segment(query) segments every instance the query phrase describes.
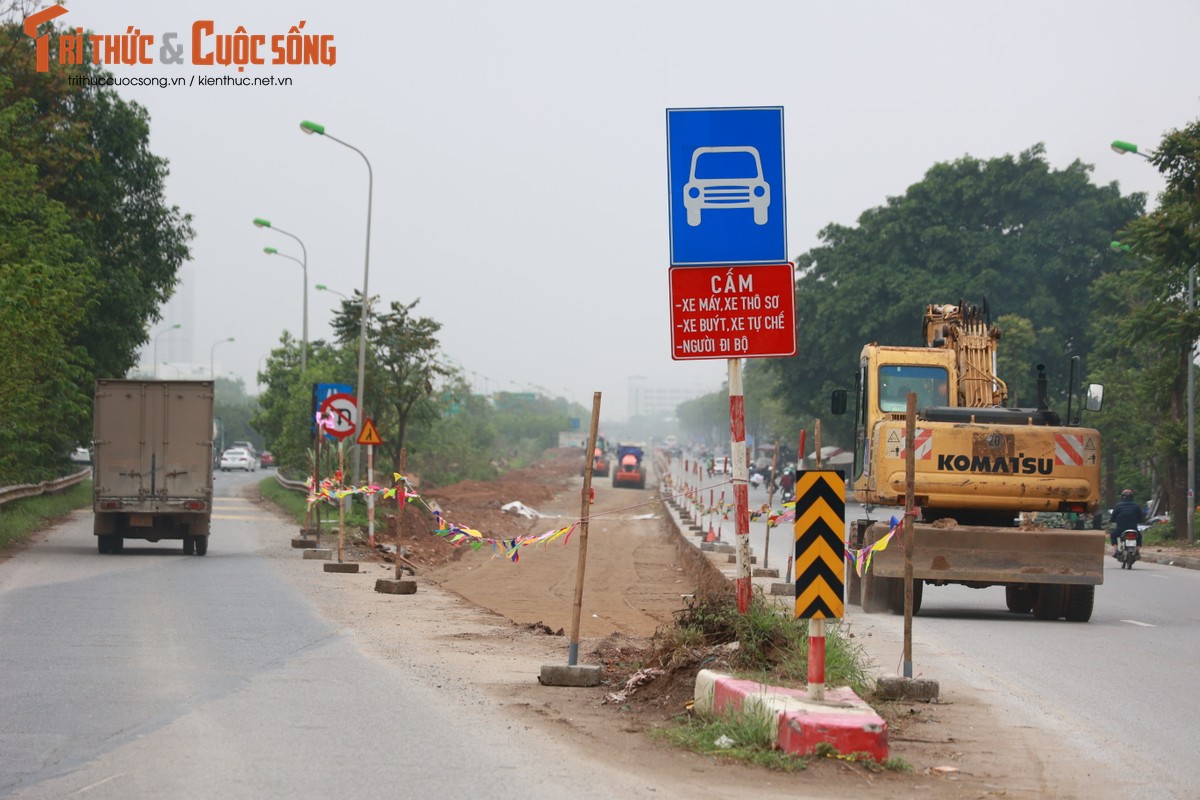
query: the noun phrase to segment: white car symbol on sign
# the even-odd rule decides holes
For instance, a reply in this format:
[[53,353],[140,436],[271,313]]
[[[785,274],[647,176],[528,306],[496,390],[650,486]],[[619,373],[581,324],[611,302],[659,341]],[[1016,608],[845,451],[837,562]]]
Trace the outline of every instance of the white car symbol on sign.
[[755,225],[767,224],[770,201],[770,186],[764,179],[758,150],[751,146],[715,146],[696,148],[692,153],[689,179],[683,190],[688,226],[700,226],[702,210],[752,208]]

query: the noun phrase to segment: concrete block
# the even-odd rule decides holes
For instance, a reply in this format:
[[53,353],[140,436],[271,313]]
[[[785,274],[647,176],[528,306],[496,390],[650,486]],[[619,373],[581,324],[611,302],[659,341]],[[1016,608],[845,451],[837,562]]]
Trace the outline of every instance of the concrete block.
[[773,583],[770,587],[770,594],[772,595],[795,596],[795,583]]
[[317,541],[315,538],[299,537],[291,539],[291,547],[295,549],[304,549],[317,547]]
[[937,681],[926,679],[918,679],[895,676],[885,676],[879,678],[876,683],[875,697],[880,700],[895,701],[926,702],[934,702],[938,699],[940,688]]
[[779,578],[779,570],[776,568],[756,568],[752,570],[752,577],[773,578]]
[[579,687],[593,687],[601,684],[601,668],[597,665],[542,665],[538,680],[540,684],[550,686]]
[[328,548],[310,548],[303,551],[302,557],[306,559],[330,560],[332,556],[332,550]]
[[[736,552],[729,555],[727,563],[737,563]],[[757,562],[757,556],[751,555],[750,560],[751,565],[756,564]]]
[[323,564],[324,571],[328,573],[357,573],[359,570],[359,563],[334,562]]
[[715,542],[701,542],[700,549],[706,552],[714,552],[717,546]]
[[375,586],[375,591],[379,593],[395,594],[399,595],[412,594],[416,594],[417,586],[415,580],[401,579],[377,579]]
[[821,744],[831,745],[840,753],[865,753],[880,763],[888,759],[887,723],[847,687],[827,688],[822,702],[810,699],[805,690],[769,686],[752,681],[738,679],[708,670],[701,670],[696,679],[694,695],[695,707],[698,711],[718,714],[729,709],[761,714],[772,719],[773,736],[781,750],[798,755],[813,755]]
[[719,553],[736,553],[736,548],[733,544],[721,543],[717,543],[715,551]]

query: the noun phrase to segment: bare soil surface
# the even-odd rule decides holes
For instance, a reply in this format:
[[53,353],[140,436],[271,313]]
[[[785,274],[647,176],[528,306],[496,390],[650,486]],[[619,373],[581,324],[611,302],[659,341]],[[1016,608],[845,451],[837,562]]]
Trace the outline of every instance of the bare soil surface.
[[[454,547],[432,533],[433,517],[410,502],[397,525],[394,513],[377,540],[399,546],[416,568],[417,595],[390,595],[374,592],[375,579],[393,577],[395,567],[385,555],[354,538],[345,558],[362,562],[361,573],[312,582],[310,570],[291,570],[324,613],[354,633],[367,651],[430,677],[467,700],[497,707],[516,721],[578,745],[581,754],[645,777],[648,792],[660,797],[717,798],[731,797],[1093,798],[1110,796],[1096,767],[1033,728],[1014,723],[999,706],[951,681],[942,681],[941,702],[874,704],[888,720],[891,754],[911,767],[906,771],[890,771],[839,759],[816,759],[802,772],[786,774],[678,750],[648,733],[687,712],[699,667],[723,668],[720,652],[697,653],[665,665],[657,660],[655,633],[670,623],[690,595],[729,590],[712,561],[678,534],[653,490],[614,489],[599,477],[586,538],[585,576],[580,615],[580,664],[601,664],[605,683],[594,689],[539,686],[538,677],[542,664],[566,664],[574,616],[576,573],[585,539],[580,529],[567,542],[522,549],[518,564],[493,555],[492,550]],[[421,503],[435,501],[449,520],[499,538],[550,531],[580,519],[582,450],[557,451],[532,468],[511,472],[500,480],[421,489]],[[620,702],[605,702],[639,667],[666,666],[665,674],[633,690]],[[867,621],[846,623],[868,653],[891,658],[893,643],[880,643]],[[499,509],[515,500],[543,515],[532,520]]]

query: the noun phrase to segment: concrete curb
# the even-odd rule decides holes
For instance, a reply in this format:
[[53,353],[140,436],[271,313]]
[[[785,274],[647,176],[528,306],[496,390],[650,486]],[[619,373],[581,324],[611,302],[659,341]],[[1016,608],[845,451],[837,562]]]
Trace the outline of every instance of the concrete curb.
[[804,690],[773,687],[703,669],[697,676],[694,694],[695,709],[703,712],[716,713],[731,709],[773,717],[777,723],[772,727],[773,743],[785,752],[801,756],[815,755],[821,744],[831,745],[839,754],[864,753],[881,764],[889,757],[886,722],[848,687],[826,689],[826,701],[819,702],[809,698]]

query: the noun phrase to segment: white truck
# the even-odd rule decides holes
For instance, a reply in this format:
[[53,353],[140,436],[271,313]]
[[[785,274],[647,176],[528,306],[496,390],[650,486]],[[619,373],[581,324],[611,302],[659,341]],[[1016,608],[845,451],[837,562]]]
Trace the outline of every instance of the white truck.
[[98,379],[95,388],[93,481],[94,530],[99,553],[121,553],[125,538],[156,542],[163,539],[181,539],[185,555],[207,553],[212,510],[213,476],[214,385],[212,381]]

